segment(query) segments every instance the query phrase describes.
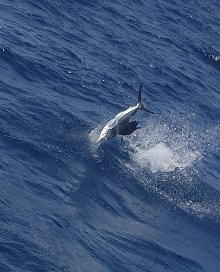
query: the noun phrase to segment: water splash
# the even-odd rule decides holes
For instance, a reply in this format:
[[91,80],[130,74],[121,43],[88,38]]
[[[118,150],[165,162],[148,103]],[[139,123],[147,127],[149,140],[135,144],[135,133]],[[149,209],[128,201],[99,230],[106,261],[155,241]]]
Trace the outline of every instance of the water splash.
[[122,167],[127,171],[128,175],[132,175],[149,191],[151,191],[169,203],[191,215],[202,220],[212,220],[218,224],[220,220],[219,197],[219,191],[214,189],[212,184],[202,174],[204,167],[208,167],[205,162],[206,158],[219,151],[219,144],[220,126],[217,125],[212,128],[202,130],[198,124],[188,121],[177,118],[173,118],[169,124],[162,121],[156,122],[152,119],[145,127],[138,131],[129,138],[126,139],[126,145],[129,151],[131,160],[127,163],[123,163]]
[[140,164],[142,168],[147,167],[149,167],[152,173],[154,173],[158,171],[167,172],[173,171],[176,167],[180,168],[184,168],[188,165],[189,165],[196,159],[197,155],[197,154],[193,153],[185,154],[181,156],[173,151],[163,143],[160,143],[155,146],[151,148],[148,150],[143,149],[139,149],[134,156],[134,160]]
[[96,143],[99,137],[101,130],[102,126],[101,125],[97,127],[90,132],[89,136],[90,142],[94,144],[95,143]]
[[103,151],[100,149],[101,143],[98,143],[97,141],[99,138],[103,125],[100,124],[99,126],[95,128],[90,132],[88,136],[89,136],[90,151],[91,151],[94,158],[98,159],[97,161],[101,162],[102,160]]
[[138,164],[141,168],[150,170],[151,173],[162,172],[170,172],[175,170],[175,168],[184,169],[190,166],[197,160],[201,160],[202,156],[202,148],[198,144],[195,133],[190,133],[188,126],[184,128],[170,126],[166,125],[159,125],[155,127],[151,126],[147,129],[143,129],[129,140],[130,155],[134,162]]

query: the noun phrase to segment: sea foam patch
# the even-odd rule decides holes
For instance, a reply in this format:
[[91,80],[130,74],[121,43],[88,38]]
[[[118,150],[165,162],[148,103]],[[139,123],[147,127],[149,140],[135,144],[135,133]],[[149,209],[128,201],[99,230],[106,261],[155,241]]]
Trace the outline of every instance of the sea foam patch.
[[201,147],[197,144],[195,149],[195,144],[196,140],[193,134],[189,135],[189,131],[186,129],[176,129],[168,127],[169,126],[160,125],[156,127],[152,127],[147,131],[143,129],[134,136],[136,138],[135,140],[131,138],[129,141],[130,153],[132,159],[136,163],[142,168],[149,170],[153,173],[160,172],[170,172],[175,170],[175,168],[183,169],[189,166],[191,166],[196,159],[201,159]]
[[160,171],[165,172],[174,170],[174,168],[178,166],[178,159],[172,151],[164,144],[161,143],[149,149],[139,148],[137,149],[133,158],[142,168],[148,167],[151,171],[153,173]]

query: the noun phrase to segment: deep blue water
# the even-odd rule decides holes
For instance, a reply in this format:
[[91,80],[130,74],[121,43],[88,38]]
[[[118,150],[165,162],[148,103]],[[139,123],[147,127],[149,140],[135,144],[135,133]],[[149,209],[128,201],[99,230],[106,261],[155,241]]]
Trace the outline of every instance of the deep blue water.
[[[146,1],[118,0],[107,2],[96,0],[91,1],[1,0],[0,7],[0,91],[1,96],[0,125],[0,271],[66,271],[120,271],[145,271],[149,272],[178,271],[218,271],[220,264],[220,112],[220,40],[219,1],[191,1],[169,0]],[[98,147],[96,141],[103,126],[120,111],[136,104],[139,84],[143,82],[142,99],[144,106],[157,114],[150,115],[140,111],[135,116],[142,128],[130,136],[125,137],[122,143],[119,136]]]

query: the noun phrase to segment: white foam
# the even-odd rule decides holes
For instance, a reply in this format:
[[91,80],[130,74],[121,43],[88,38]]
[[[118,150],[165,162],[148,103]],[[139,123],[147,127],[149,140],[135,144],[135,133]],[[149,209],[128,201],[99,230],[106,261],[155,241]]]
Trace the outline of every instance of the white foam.
[[163,172],[167,172],[174,171],[174,169],[178,167],[178,168],[182,169],[192,164],[193,162],[200,154],[199,152],[195,152],[193,153],[191,152],[179,153],[166,146],[166,144],[162,143],[160,143],[151,148],[147,149],[138,148],[133,158],[142,168],[146,168],[148,167],[152,173],[159,172],[157,171]]
[[194,146],[195,148],[195,139],[191,134],[189,138],[189,133],[188,129],[176,131],[172,130],[167,126],[161,125],[157,126],[151,126],[149,131],[143,129],[135,135],[129,140],[130,155],[134,162],[138,164],[141,168],[149,170],[153,173],[160,172],[170,172],[175,170],[175,168],[183,169],[189,166],[191,166],[196,159],[201,159],[201,148],[197,144],[197,149],[191,147]]
[[148,150],[139,148],[133,157],[136,162],[143,168],[149,167],[152,173],[154,173],[158,171],[163,171],[165,172],[174,170],[175,166],[177,166],[178,165],[174,155],[172,151],[164,144],[159,144],[149,149]]

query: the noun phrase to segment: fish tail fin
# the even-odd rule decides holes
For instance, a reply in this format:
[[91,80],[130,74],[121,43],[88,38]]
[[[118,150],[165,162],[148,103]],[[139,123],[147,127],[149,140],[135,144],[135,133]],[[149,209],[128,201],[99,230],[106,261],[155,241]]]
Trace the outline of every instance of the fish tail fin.
[[141,94],[142,84],[141,84],[139,89],[138,96],[138,104],[137,102],[138,106],[139,109],[149,113],[154,114],[154,112],[152,112],[146,109],[141,103]]

